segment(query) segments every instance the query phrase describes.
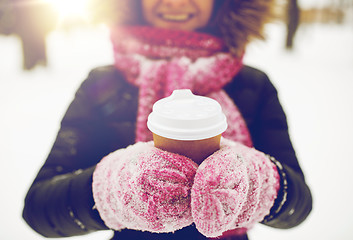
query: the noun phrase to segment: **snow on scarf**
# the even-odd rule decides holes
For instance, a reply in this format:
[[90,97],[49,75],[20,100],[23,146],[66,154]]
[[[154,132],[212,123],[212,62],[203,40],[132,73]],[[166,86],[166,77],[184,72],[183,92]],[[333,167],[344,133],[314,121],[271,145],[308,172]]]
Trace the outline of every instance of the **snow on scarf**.
[[194,94],[206,96],[214,99],[220,103],[228,121],[228,128],[223,136],[229,139],[242,143],[247,146],[252,146],[251,138],[244,119],[235,104],[222,88],[233,79],[242,67],[242,59],[236,58],[226,51],[225,46],[222,40],[208,34],[175,30],[153,28],[146,26],[131,26],[127,27],[116,27],[111,29],[111,36],[114,52],[115,64],[116,68],[124,73],[128,81],[139,87],[139,102],[136,127],[136,142],[144,142],[152,140],[152,135],[147,126],[147,119],[152,110],[153,104],[158,100],[168,96],[176,89],[191,89]]

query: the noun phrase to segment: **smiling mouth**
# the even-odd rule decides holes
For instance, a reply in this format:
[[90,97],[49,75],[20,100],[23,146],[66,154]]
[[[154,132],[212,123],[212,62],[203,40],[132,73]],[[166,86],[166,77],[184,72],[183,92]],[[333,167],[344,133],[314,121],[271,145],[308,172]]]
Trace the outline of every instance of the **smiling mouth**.
[[184,14],[165,14],[162,13],[158,14],[158,16],[159,18],[165,21],[180,22],[184,22],[189,20],[190,19],[195,15],[193,14],[186,13]]

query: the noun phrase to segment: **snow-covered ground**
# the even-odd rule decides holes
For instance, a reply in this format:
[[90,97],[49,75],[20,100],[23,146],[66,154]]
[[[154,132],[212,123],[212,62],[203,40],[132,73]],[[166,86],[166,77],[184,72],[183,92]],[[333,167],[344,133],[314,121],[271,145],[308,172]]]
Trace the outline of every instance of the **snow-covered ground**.
[[[353,214],[353,186],[353,158],[352,138],[353,134],[353,50],[353,25],[337,26],[316,25],[308,27],[303,26],[298,33],[296,50],[289,52],[284,50],[284,29],[281,24],[268,26],[269,41],[265,42],[256,42],[249,46],[245,62],[264,70],[268,74],[279,91],[279,96],[287,114],[293,143],[296,149],[300,162],[313,193],[314,207],[312,214],[301,226],[290,230],[277,230],[259,224],[250,233],[251,239],[291,239],[349,240],[353,239],[353,227],[351,218]],[[0,37],[0,158],[2,169],[0,176],[0,240],[35,240],[44,239],[29,228],[21,218],[24,197],[28,188],[46,157],[54,140],[61,119],[78,86],[92,67],[112,63],[112,58],[108,36],[106,29],[99,28],[68,32],[53,32],[48,38],[48,48],[49,64],[48,68],[38,67],[29,73],[21,70],[21,53],[19,41],[13,37]],[[106,231],[80,237],[74,237],[69,239],[108,239],[111,233]]]

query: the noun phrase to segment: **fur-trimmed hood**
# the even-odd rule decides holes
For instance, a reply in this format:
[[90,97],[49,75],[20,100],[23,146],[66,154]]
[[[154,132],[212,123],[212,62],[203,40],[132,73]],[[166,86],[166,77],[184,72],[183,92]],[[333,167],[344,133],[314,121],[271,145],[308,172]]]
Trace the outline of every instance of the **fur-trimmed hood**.
[[223,6],[219,11],[218,19],[216,19],[217,23],[216,23],[219,27],[223,38],[231,52],[237,56],[242,54],[247,44],[254,39],[264,39],[263,31],[264,25],[272,19],[274,15],[273,12],[275,0],[224,0]]
[[[270,21],[273,17],[273,11],[276,0],[214,0],[215,4],[213,17],[206,28],[213,34],[223,38],[231,53],[239,57],[244,51],[247,44],[254,39],[263,39],[263,30],[264,24]],[[93,0],[92,9],[94,9],[96,18],[109,24],[116,24],[116,23],[129,25],[140,24],[144,24],[140,7],[140,0],[107,0],[101,1]]]

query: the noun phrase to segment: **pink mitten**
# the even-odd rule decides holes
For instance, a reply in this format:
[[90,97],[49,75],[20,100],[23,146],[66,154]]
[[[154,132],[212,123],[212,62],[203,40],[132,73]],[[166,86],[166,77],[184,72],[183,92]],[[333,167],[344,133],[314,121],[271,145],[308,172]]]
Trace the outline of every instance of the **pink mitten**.
[[194,162],[186,157],[164,151],[153,147],[153,142],[146,143],[137,143],[125,149],[121,149],[114,152],[105,157],[97,166],[93,175],[93,194],[96,205],[101,217],[107,226],[115,230],[126,228],[145,231],[156,232],[172,232],[187,226],[193,222],[191,213],[190,200],[190,193],[197,166]]
[[244,228],[249,229],[256,223],[261,221],[269,212],[277,195],[279,187],[279,175],[275,165],[262,153],[256,150],[223,138],[221,144],[221,149],[213,154],[200,164],[196,174],[191,192],[191,201],[192,215],[197,228],[202,234],[208,237],[217,237],[229,230]]

